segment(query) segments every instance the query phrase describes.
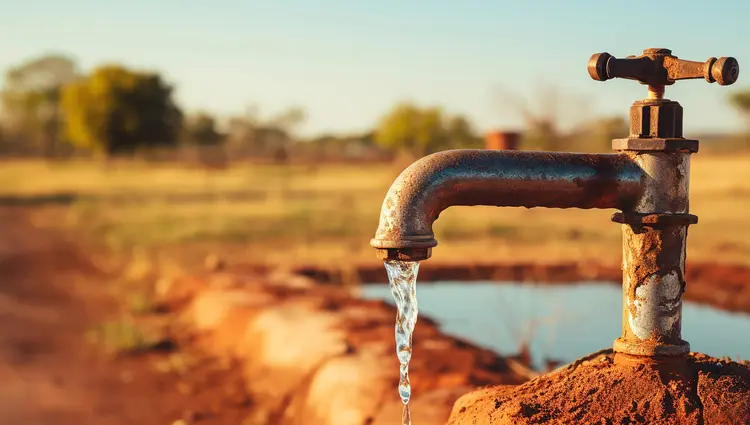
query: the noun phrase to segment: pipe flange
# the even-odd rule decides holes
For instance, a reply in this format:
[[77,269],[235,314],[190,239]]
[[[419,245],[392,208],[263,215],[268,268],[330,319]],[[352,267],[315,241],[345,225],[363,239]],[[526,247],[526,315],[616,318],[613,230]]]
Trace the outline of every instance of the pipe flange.
[[624,139],[616,139],[612,140],[612,149],[620,151],[641,151],[645,152],[654,151],[674,153],[682,152],[697,153],[699,149],[699,140],[679,138],[626,138]]
[[652,341],[647,340],[641,341],[626,341],[621,338],[617,338],[614,342],[613,346],[613,350],[618,353],[622,353],[637,356],[647,356],[651,357],[658,356],[663,356],[672,357],[685,355],[690,352],[690,344],[686,341],[682,340],[677,344],[666,344],[662,342]]
[[404,261],[421,261],[429,259],[431,256],[432,248],[379,248],[377,251],[377,258],[385,261],[389,260]]
[[639,225],[652,227],[678,225],[690,225],[698,223],[698,216],[690,214],[676,214],[654,213],[647,214],[628,212],[630,213],[618,212],[613,214],[611,220],[616,223],[634,225]]

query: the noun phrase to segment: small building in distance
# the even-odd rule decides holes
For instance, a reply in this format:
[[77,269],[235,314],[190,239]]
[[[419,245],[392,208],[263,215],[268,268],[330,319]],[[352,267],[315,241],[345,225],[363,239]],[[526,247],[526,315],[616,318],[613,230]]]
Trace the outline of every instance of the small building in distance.
[[485,136],[485,148],[489,150],[518,150],[520,146],[521,133],[509,131],[500,131],[496,130],[488,132]]

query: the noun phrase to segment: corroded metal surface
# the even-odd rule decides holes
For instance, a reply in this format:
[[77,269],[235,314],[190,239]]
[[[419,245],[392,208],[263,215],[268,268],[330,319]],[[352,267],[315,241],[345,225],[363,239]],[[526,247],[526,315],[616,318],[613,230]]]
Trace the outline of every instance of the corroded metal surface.
[[589,74],[594,80],[604,81],[614,78],[627,78],[648,85],[648,98],[634,102],[630,109],[630,133],[627,138],[613,140],[613,149],[629,154],[644,173],[642,196],[633,208],[614,215],[613,220],[622,224],[623,240],[623,334],[615,342],[614,349],[619,352],[643,356],[681,355],[689,351],[689,344],[681,339],[681,296],[685,289],[685,248],[688,225],[697,223],[697,217],[689,213],[689,186],[690,154],[698,151],[698,141],[683,138],[683,109],[679,103],[664,98],[664,88],[682,79],[705,78],[707,82],[729,85],[736,81],[740,69],[735,58],[711,58],[704,62],[681,61],[667,49],[646,49],[641,56],[618,59],[606,53],[592,55],[588,65]]
[[612,214],[612,222],[623,224],[635,224],[657,226],[664,226],[678,224],[689,225],[698,223],[698,216],[690,214],[661,214],[655,213],[651,214],[633,213],[627,213],[620,212]]
[[628,152],[634,162],[643,170],[644,174],[642,195],[630,211],[640,213],[670,213],[679,214],[688,213],[689,205],[689,187],[690,153],[638,152]]
[[612,149],[622,151],[632,151],[643,152],[647,151],[676,152],[685,152],[696,153],[699,149],[699,141],[694,139],[674,138],[625,138],[623,139],[614,139],[612,142]]
[[735,58],[729,57],[716,58],[712,57],[704,62],[691,61],[680,59],[672,54],[671,49],[652,48],[643,50],[642,55],[623,58],[616,58],[608,53],[594,54],[590,59],[588,65],[589,76],[598,81],[604,81],[615,78],[622,78],[636,80],[649,86],[660,87],[674,84],[677,80],[692,79],[704,79],[710,83],[716,82],[720,85],[730,85],[737,81],[739,73],[739,65]]
[[623,240],[623,322],[622,337],[615,341],[615,351],[638,355],[679,355],[689,352],[689,344],[681,339],[681,315],[682,305],[681,296],[685,289],[685,248],[687,232],[687,225],[660,225],[624,224],[622,228]]
[[[420,159],[405,170],[392,185],[382,206],[379,226],[371,245],[381,250],[381,257],[393,258],[394,255],[403,260],[420,260],[430,257],[426,249],[437,245],[431,226],[442,211],[450,206],[469,205],[566,208],[613,208],[627,210],[634,208],[640,200],[645,175],[627,154],[587,154],[474,150],[454,150],[436,153]],[[415,249],[421,250],[417,255]]]
[[697,152],[699,148],[699,141],[683,138],[683,108],[678,102],[662,99],[647,99],[634,102],[630,109],[630,131],[628,137],[623,139],[616,139],[611,142],[614,150],[641,151],[658,151],[674,153],[686,152],[693,153]]
[[641,213],[627,213],[620,212],[613,214],[612,221],[621,224],[661,226],[668,225],[689,225],[698,223],[698,217],[691,214],[669,214],[649,213],[645,214]]
[[630,109],[630,138],[682,138],[683,118],[683,108],[678,102],[661,99],[662,100],[656,100],[647,99],[634,102]]

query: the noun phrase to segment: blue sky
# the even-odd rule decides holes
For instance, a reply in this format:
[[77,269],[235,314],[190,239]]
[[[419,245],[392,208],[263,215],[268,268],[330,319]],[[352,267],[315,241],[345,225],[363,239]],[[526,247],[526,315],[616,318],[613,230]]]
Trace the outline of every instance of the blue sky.
[[[222,114],[237,113],[254,103],[269,115],[295,103],[307,109],[309,117],[303,133],[358,131],[372,125],[395,101],[410,100],[426,105],[440,105],[450,111],[468,115],[479,129],[519,126],[522,122],[515,108],[504,105],[498,92],[515,93],[527,99],[531,108],[540,104],[540,87],[558,87],[566,104],[561,117],[569,125],[579,117],[626,113],[633,100],[645,97],[645,87],[630,81],[593,82],[586,72],[586,62],[592,53],[606,51],[618,57],[637,54],[647,47],[667,47],[681,58],[703,61],[711,56],[735,56],[741,66],[750,66],[750,2],[735,0],[720,2],[661,0],[599,1],[345,0],[131,0],[127,1],[87,0],[0,0],[0,70],[44,52],[63,52],[74,56],[85,70],[104,62],[119,62],[133,67],[160,70],[177,88],[177,98],[188,111],[203,109]],[[666,90],[668,98],[679,100],[685,109],[685,133],[740,128],[741,121],[725,100],[730,91],[750,86],[750,70],[741,72],[736,86],[723,87],[700,80],[679,82]]]

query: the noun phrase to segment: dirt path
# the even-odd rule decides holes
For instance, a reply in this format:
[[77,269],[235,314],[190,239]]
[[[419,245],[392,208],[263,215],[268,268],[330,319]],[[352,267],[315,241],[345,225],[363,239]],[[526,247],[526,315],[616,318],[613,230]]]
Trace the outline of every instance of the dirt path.
[[0,209],[0,382],[0,424],[48,425],[170,424],[179,419],[187,418],[186,424],[200,420],[202,424],[240,424],[250,401],[242,399],[232,408],[227,408],[223,389],[230,385],[240,386],[230,369],[218,369],[212,359],[203,358],[195,364],[188,376],[155,371],[153,366],[155,354],[117,359],[105,356],[85,341],[85,332],[115,307],[106,290],[106,279],[73,244],[59,235],[37,228],[26,220],[22,209]]

